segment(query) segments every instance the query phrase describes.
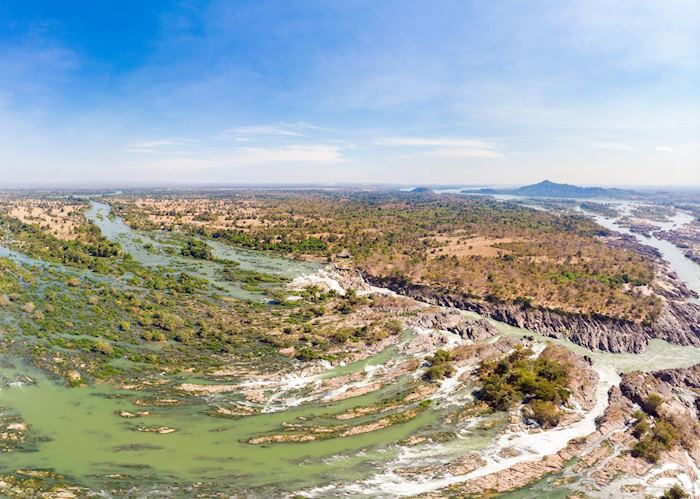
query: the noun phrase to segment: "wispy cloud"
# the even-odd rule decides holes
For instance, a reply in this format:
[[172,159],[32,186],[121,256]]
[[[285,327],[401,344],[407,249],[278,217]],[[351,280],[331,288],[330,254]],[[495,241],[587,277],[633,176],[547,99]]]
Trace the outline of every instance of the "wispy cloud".
[[244,126],[236,127],[225,130],[216,137],[222,139],[234,137],[235,138],[245,138],[253,136],[264,137],[276,136],[279,137],[303,137],[308,135],[314,131],[323,131],[327,129],[301,121],[293,123],[287,123],[283,122],[273,125],[266,125]]
[[663,145],[659,145],[654,149],[658,152],[667,152],[669,153],[674,151],[674,149],[668,146]]
[[417,149],[419,155],[432,157],[449,158],[501,158],[505,157],[504,153],[498,149],[496,145],[491,142],[480,139],[468,138],[450,138],[440,137],[436,138],[420,137],[401,136],[397,137],[387,137],[379,139],[375,142],[377,145],[384,146],[402,148],[410,148]]
[[230,164],[235,165],[255,165],[289,163],[317,163],[327,164],[338,163],[344,161],[340,146],[320,144],[318,145],[298,145],[279,148],[241,148],[233,152],[230,159]]
[[317,144],[313,145],[293,145],[282,147],[242,147],[217,153],[187,154],[174,153],[170,155],[159,155],[144,161],[138,161],[127,166],[126,170],[139,171],[150,173],[167,172],[182,174],[190,174],[220,172],[230,169],[259,166],[263,167],[297,166],[321,166],[337,164],[346,161],[341,148],[335,145]]

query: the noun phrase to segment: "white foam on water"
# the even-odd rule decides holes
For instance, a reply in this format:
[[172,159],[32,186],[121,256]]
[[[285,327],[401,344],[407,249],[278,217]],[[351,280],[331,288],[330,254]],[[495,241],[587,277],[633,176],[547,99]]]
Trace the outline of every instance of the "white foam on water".
[[[534,433],[523,431],[504,434],[483,451],[482,457],[487,461],[485,465],[469,473],[461,475],[446,474],[440,477],[407,477],[396,474],[393,470],[415,460],[424,458],[441,451],[440,446],[428,446],[429,450],[405,448],[389,469],[363,482],[348,485],[339,491],[354,494],[372,496],[411,496],[434,491],[448,486],[478,478],[504,470],[523,462],[535,461],[558,452],[564,448],[571,440],[589,435],[596,430],[595,420],[603,414],[608,405],[607,391],[620,381],[620,377],[610,366],[597,367],[599,379],[596,395],[596,405],[581,420],[568,426]],[[519,451],[518,455],[504,458],[499,455],[506,449]]]
[[289,285],[289,288],[296,291],[302,291],[310,286],[315,285],[328,290],[332,290],[343,297],[346,293],[346,289],[340,284],[337,274],[327,269],[321,269],[314,273],[300,276],[293,279]]

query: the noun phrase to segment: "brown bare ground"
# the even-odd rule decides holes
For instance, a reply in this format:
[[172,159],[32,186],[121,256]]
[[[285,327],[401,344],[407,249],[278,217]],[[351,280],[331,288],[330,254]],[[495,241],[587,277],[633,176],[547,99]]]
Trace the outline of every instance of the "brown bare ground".
[[27,224],[35,224],[47,229],[55,236],[61,239],[68,240],[74,240],[77,236],[75,229],[81,223],[82,211],[86,205],[68,203],[61,201],[28,199],[26,200],[16,201],[9,207],[8,215],[18,219]]
[[506,249],[496,247],[495,245],[501,243],[510,243],[523,240],[515,238],[491,238],[476,236],[435,236],[428,239],[440,245],[434,252],[429,252],[429,258],[434,259],[443,255],[449,256],[464,257],[473,256],[494,257],[511,252]]

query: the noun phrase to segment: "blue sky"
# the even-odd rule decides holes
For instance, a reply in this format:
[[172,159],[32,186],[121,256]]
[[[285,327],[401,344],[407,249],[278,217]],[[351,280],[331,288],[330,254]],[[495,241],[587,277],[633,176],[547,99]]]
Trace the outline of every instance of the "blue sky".
[[460,1],[191,1],[54,1],[9,0],[0,5],[0,183],[124,183],[371,182],[489,184],[517,184],[547,179],[592,185],[700,185],[700,4],[696,0]]

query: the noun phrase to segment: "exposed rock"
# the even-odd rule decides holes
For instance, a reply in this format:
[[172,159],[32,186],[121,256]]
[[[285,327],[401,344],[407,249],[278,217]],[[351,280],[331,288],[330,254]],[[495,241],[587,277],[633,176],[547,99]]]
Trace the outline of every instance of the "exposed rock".
[[368,281],[376,285],[386,287],[396,292],[424,302],[449,307],[475,312],[505,323],[555,337],[566,337],[575,343],[588,348],[618,353],[625,352],[639,353],[646,348],[651,338],[660,338],[680,345],[700,347],[700,305],[687,302],[667,301],[659,317],[651,324],[636,323],[601,317],[570,314],[565,315],[553,311],[507,303],[493,303],[422,286],[409,284],[390,278],[368,276]]
[[498,330],[492,323],[485,319],[481,318],[476,320],[461,323],[458,328],[454,331],[464,338],[467,338],[474,341],[482,341],[497,334]]
[[187,392],[199,394],[205,394],[207,395],[233,392],[242,390],[239,385],[217,385],[215,384],[207,385],[187,383],[176,386],[177,389]]
[[498,329],[487,320],[481,318],[475,320],[464,315],[467,315],[455,308],[449,307],[430,307],[423,310],[419,313],[410,321],[412,325],[417,327],[448,331],[457,334],[466,339],[478,341],[491,337],[498,333]]
[[351,387],[345,391],[339,393],[331,396],[325,400],[332,401],[338,401],[366,394],[378,390],[384,385],[380,382],[375,382],[360,386]]
[[655,237],[666,240],[670,242],[683,251],[685,256],[696,263],[700,265],[700,226],[696,223],[692,224],[670,231],[658,231],[654,233]]
[[285,356],[289,357],[293,357],[295,356],[297,352],[295,347],[293,346],[289,346],[291,347],[281,348],[278,352],[279,354]]
[[136,431],[149,433],[168,434],[177,431],[175,428],[164,426],[153,426],[151,427],[140,427],[136,428]]

